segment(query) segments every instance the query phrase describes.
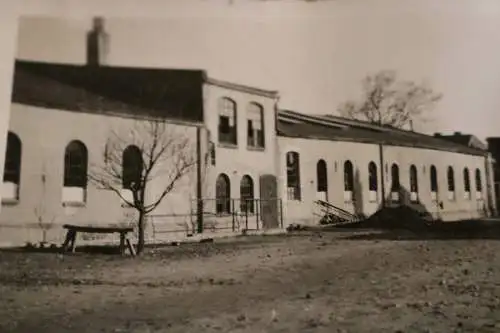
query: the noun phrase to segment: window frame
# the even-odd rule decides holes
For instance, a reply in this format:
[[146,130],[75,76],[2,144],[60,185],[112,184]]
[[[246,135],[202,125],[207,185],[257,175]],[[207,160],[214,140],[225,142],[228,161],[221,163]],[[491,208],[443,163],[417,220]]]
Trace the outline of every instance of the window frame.
[[[237,103],[232,99],[228,97],[222,97],[219,99],[218,122],[218,144],[225,146],[238,146],[238,129],[237,122],[238,118],[237,113]],[[226,125],[223,125],[223,121],[226,121],[227,119],[227,132],[223,129]]]
[[[230,215],[232,213],[231,200],[231,183],[230,179],[227,174],[221,173],[217,176],[216,181],[215,197],[216,203],[216,216]],[[222,185],[226,188],[224,192],[225,193],[220,193]],[[222,197],[221,194],[225,194]]]
[[[265,149],[265,131],[264,116],[264,108],[261,104],[254,102],[250,102],[247,107],[247,124],[246,122],[247,129],[247,148],[252,149]],[[254,122],[260,122],[260,129],[254,129]],[[257,117],[256,114],[258,114],[258,120],[252,118]]]
[[255,193],[254,182],[251,176],[247,174],[242,176],[240,183],[240,208],[241,212],[245,212],[247,214],[255,214]]

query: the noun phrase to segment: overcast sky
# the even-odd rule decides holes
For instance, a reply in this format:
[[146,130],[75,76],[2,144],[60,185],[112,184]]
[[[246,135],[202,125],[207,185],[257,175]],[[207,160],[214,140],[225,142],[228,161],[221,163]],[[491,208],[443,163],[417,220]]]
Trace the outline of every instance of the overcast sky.
[[[106,26],[111,38],[109,63],[116,65],[203,68],[211,77],[280,91],[282,107],[306,113],[335,113],[340,103],[357,95],[361,90],[360,82],[366,74],[383,69],[397,69],[400,78],[419,82],[425,81],[445,96],[435,111],[435,122],[426,128],[431,131],[459,131],[476,134],[481,140],[488,136],[500,136],[500,1],[496,0],[417,0],[338,0],[309,3],[286,0],[252,1],[234,0],[231,6],[228,0],[214,1],[204,0],[162,3],[159,1],[122,1],[118,8],[109,1],[100,7],[70,2],[61,8],[62,0],[43,6],[33,1],[23,12],[33,14],[71,15],[72,19],[56,20],[41,16],[21,19],[17,54],[20,58],[70,62],[84,62],[84,35],[90,24],[89,18],[78,18],[98,10],[109,17]],[[132,15],[137,14],[143,18],[116,19],[108,16]]]

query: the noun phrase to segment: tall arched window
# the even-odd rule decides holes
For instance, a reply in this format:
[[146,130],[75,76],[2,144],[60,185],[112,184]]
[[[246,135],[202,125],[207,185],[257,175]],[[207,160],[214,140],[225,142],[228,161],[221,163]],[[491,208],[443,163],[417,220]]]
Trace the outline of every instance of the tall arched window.
[[85,201],[87,182],[88,154],[86,146],[80,141],[74,140],[69,143],[65,149],[64,170],[64,178],[63,201],[64,203],[71,202],[80,203]]
[[353,165],[351,161],[347,160],[344,164],[344,190],[352,192],[354,188],[354,180]]
[[322,159],[320,159],[317,163],[316,173],[317,175],[317,192],[323,192],[327,193],[328,189],[327,171],[327,167],[326,162]]
[[394,201],[399,201],[400,181],[399,172],[399,168],[397,164],[393,163],[391,167],[391,199]]
[[455,198],[455,186],[454,171],[452,167],[450,165],[447,169],[447,174],[448,194],[448,199],[450,200],[454,200]]
[[222,173],[217,177],[216,184],[216,214],[229,214],[231,211],[230,188],[230,181],[227,175]]
[[375,191],[375,193],[378,189],[377,171],[377,167],[375,163],[373,161],[371,162],[370,162],[368,166],[369,180],[369,191]]
[[218,137],[219,143],[223,143],[235,145],[237,144],[237,109],[236,102],[226,97],[224,97],[219,100],[219,112]]
[[372,161],[371,161],[368,166],[368,172],[369,192],[369,199],[372,203],[377,201],[378,181],[377,168],[376,164]]
[[140,185],[142,177],[143,165],[142,152],[137,146],[133,145],[129,145],[123,152],[122,161],[122,189],[132,190],[132,184]]
[[19,190],[21,171],[21,166],[22,146],[21,141],[17,135],[9,131],[8,133],[5,160],[4,166],[3,187],[3,193],[2,200],[6,201],[19,199]]
[[481,173],[479,169],[477,168],[476,167],[475,173],[476,191],[476,195],[477,199],[482,199],[482,188]]
[[240,208],[242,212],[254,213],[254,186],[252,178],[248,175],[244,175],[241,180],[240,185]]
[[290,151],[292,152],[287,152],[286,157],[287,179],[287,196],[288,200],[301,200],[300,181],[300,158],[298,152]]
[[352,161],[348,160],[344,162],[344,200],[348,202],[352,201],[353,197],[354,185],[354,173]]
[[463,171],[464,192],[464,194],[465,199],[469,199],[471,198],[471,194],[470,175],[469,170],[466,166]]
[[431,194],[432,200],[437,200],[438,184],[438,179],[436,167],[433,165],[431,165],[430,168],[430,182]]
[[411,165],[409,170],[410,174],[410,201],[415,202],[419,201],[418,200],[418,180],[417,169],[415,165]]
[[264,115],[263,108],[259,103],[252,102],[248,105],[247,116],[247,145],[250,147],[264,148]]

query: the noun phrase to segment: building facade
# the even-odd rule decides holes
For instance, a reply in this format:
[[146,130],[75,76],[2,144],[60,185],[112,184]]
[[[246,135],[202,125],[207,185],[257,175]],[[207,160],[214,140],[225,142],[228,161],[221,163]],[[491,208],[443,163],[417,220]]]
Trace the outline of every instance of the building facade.
[[[490,201],[494,194],[489,193],[487,165],[491,165],[491,160],[487,151],[413,132],[375,126],[337,117],[305,115],[290,111],[280,111],[278,124],[280,157],[280,177],[286,185],[281,190],[281,195],[286,198],[285,215],[290,223],[317,223],[315,200],[324,200],[355,215],[368,216],[380,209],[383,203],[387,205],[406,205],[443,221],[476,218],[493,214],[495,205]],[[382,203],[382,186],[385,191],[385,199]],[[380,147],[382,150],[382,169]]]
[[[317,201],[321,200],[355,215],[369,216],[383,205],[409,205],[442,220],[474,218],[493,214],[497,208],[491,173],[492,159],[483,148],[408,131],[399,130],[331,116],[305,114],[279,109],[279,92],[213,79],[204,70],[118,67],[109,65],[105,58],[110,36],[105,32],[103,20],[95,20],[87,40],[87,63],[76,65],[17,60],[14,72],[11,112],[7,145],[0,217],[0,245],[20,245],[26,242],[62,242],[64,224],[131,224],[137,219],[135,210],[125,203],[132,200],[130,190],[140,162],[152,155],[151,124],[161,124],[163,136],[159,142],[172,149],[155,167],[155,177],[148,184],[146,201],[155,202],[171,184],[179,160],[193,162],[147,219],[147,237],[157,240],[180,239],[196,233],[201,222],[205,232],[220,232],[249,229],[282,227],[292,223],[318,224]],[[97,170],[112,170],[116,176],[114,189],[96,181]]]

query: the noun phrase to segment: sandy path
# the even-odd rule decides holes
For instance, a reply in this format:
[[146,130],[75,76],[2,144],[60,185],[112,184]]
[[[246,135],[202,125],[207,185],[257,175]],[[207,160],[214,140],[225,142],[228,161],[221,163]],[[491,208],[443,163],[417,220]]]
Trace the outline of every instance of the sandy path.
[[200,248],[170,248],[138,260],[118,259],[112,256],[79,255],[60,258],[53,254],[1,254],[0,329],[6,332],[198,332],[393,332],[399,330],[406,332],[492,332],[500,330],[495,323],[500,317],[500,297],[498,261],[495,254],[500,247],[495,240],[455,241],[410,241],[342,240],[330,233],[320,237],[275,237],[260,243],[221,244],[205,245]]

